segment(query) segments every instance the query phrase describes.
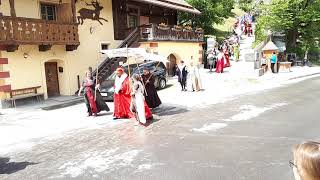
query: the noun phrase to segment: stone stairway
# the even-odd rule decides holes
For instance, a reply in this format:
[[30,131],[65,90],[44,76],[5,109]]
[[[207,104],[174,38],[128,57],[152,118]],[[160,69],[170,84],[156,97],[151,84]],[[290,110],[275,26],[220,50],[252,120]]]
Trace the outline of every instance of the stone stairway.
[[229,71],[230,72],[237,75],[237,76],[250,77],[254,76],[256,73],[254,69],[254,63],[255,57],[254,50],[252,47],[252,45],[255,40],[254,36],[252,36],[248,37],[243,35],[241,40],[240,41],[240,58],[239,62],[232,62],[232,66]]

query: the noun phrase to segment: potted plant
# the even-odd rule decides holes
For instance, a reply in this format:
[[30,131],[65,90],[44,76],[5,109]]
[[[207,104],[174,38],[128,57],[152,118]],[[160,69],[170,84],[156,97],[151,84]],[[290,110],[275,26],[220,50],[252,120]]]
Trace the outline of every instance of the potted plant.
[[158,26],[159,29],[162,30],[168,30],[171,28],[169,26],[164,23],[160,23]]
[[198,33],[203,33],[205,31],[201,28],[196,28],[195,32],[196,31]]
[[178,25],[175,25],[173,28],[174,31],[182,31],[183,30],[182,26]]
[[194,29],[189,25],[188,25],[184,27],[184,31],[186,32],[190,32]]

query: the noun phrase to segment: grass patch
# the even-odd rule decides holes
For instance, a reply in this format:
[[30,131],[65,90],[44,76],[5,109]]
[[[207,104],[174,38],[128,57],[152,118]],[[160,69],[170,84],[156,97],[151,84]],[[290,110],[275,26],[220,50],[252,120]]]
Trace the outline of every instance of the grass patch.
[[320,66],[320,60],[319,59],[317,60],[313,59],[309,61],[313,64],[312,65],[316,66]]
[[215,29],[215,35],[217,42],[221,43],[221,41],[222,43],[229,34],[230,36],[230,32],[226,31],[222,31],[218,29]]
[[215,33],[212,35],[216,36],[218,42],[222,42],[226,37],[232,33],[233,27],[237,17],[241,16],[245,14],[245,12],[240,9],[237,6],[236,8],[232,10],[233,16],[226,19],[225,20],[224,22],[220,24],[216,24],[214,25]]

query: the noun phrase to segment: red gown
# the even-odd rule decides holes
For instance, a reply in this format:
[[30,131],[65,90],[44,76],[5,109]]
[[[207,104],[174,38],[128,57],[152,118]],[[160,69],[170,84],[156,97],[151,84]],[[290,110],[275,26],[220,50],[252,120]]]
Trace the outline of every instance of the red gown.
[[[126,118],[135,118],[135,114],[130,111],[131,95],[131,91],[129,79],[127,76],[123,82],[122,81],[121,87],[119,93],[115,93],[114,96],[114,115],[113,115],[115,119]],[[145,112],[146,118],[147,120],[152,118],[152,114],[145,101]]]
[[99,112],[97,106],[95,99],[94,84],[93,84],[94,82],[90,79],[86,79],[83,84],[83,85],[85,89],[84,88],[85,95],[87,99],[90,110],[87,111],[90,113],[90,116],[93,112],[93,114],[97,114]]
[[216,68],[216,73],[223,73],[224,65],[224,56],[218,57],[220,56],[218,56]]
[[224,64],[224,68],[229,67],[231,66],[229,58],[229,52],[227,48],[224,53],[225,56],[226,64]]

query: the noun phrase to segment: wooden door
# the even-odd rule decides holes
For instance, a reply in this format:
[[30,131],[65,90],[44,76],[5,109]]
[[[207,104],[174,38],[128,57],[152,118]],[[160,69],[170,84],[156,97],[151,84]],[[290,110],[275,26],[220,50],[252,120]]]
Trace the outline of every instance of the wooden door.
[[57,63],[55,62],[46,62],[45,65],[46,81],[47,87],[47,91],[48,97],[57,96],[61,95],[60,94],[59,87],[58,73],[57,68]]
[[170,54],[168,58],[169,60],[169,62],[167,62],[167,67],[168,75],[170,76],[174,76],[175,74],[174,70],[173,69],[177,63],[176,61],[177,61],[175,56],[172,54]]
[[140,16],[140,23],[139,21],[140,25],[139,23],[140,27],[141,25],[145,25],[150,23],[149,17],[145,16]]

